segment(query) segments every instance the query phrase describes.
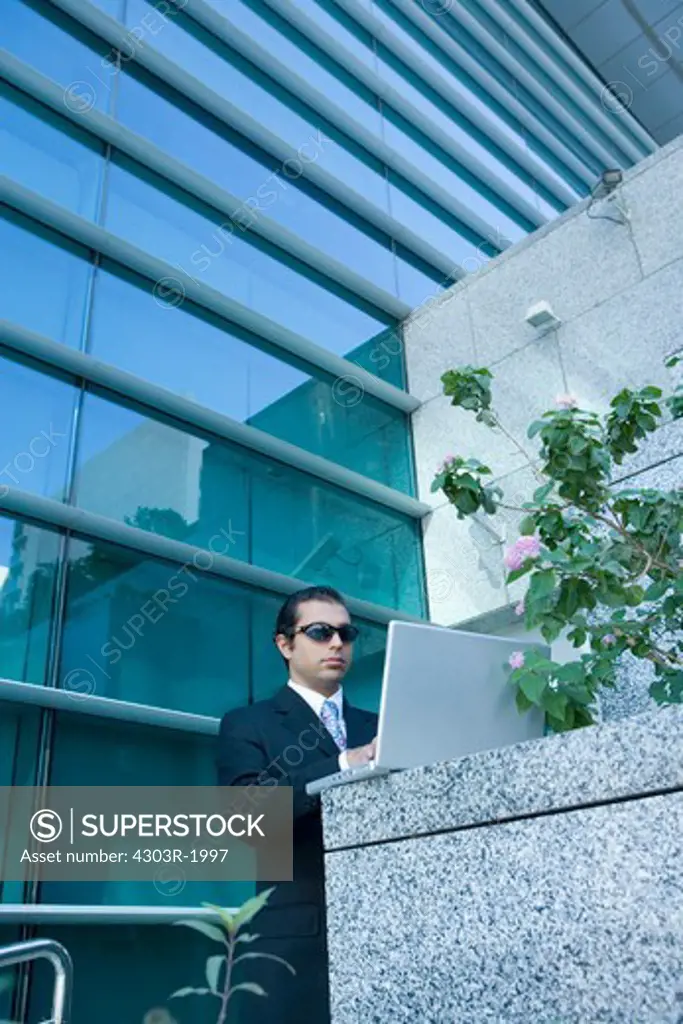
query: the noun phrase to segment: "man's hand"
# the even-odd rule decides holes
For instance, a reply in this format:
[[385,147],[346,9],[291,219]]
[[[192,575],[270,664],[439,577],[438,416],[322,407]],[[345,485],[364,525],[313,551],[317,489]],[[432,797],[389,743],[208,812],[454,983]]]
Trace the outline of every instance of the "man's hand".
[[360,747],[347,750],[347,755],[349,767],[359,767],[367,764],[375,758],[376,754],[376,744],[377,736],[368,744]]

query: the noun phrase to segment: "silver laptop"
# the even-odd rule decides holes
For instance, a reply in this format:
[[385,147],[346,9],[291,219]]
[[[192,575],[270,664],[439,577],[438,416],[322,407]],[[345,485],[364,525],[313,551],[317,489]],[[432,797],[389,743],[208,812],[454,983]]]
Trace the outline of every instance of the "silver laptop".
[[539,650],[549,658],[551,650],[541,642],[504,638],[427,624],[391,621],[389,625],[380,704],[376,759],[368,765],[338,772],[308,784],[305,791],[313,795],[332,787],[410,768],[456,759],[465,755],[539,738],[544,735],[544,714],[539,708],[520,713],[515,704],[515,689],[508,681],[510,670],[508,660],[513,651]]

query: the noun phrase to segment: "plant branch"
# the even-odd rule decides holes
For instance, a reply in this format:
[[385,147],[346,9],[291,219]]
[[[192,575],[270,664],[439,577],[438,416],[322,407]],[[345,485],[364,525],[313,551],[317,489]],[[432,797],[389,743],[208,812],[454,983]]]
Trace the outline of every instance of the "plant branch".
[[217,1020],[217,1024],[224,1024],[227,1020],[227,1014],[228,1004],[232,990],[231,985],[231,976],[233,964],[235,947],[235,936],[231,934],[229,938],[229,946],[226,969],[226,975],[224,985],[224,990],[222,994],[220,1012]]

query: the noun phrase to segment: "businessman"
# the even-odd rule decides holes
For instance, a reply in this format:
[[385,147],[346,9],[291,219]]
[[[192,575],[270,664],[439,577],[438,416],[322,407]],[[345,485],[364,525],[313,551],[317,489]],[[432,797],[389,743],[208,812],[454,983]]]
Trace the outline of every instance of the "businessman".
[[[374,758],[378,715],[351,706],[343,693],[342,681],[352,664],[353,643],[358,634],[341,595],[330,587],[310,587],[292,594],[280,607],[273,638],[287,669],[287,680],[272,698],[225,713],[220,726],[217,755],[218,783],[226,786],[278,785],[292,787],[294,821],[293,882],[279,882],[265,909],[255,918],[252,930],[263,937],[248,949],[281,957],[294,967],[296,975],[271,959],[247,959],[243,978],[261,985],[267,992],[266,999],[243,991],[235,994],[235,1004],[240,999],[238,1020],[253,1024],[328,1024],[330,1019],[328,983],[323,851],[320,799],[306,794],[305,787],[310,782],[349,767],[366,765]],[[259,882],[257,891],[270,887],[267,882]]]

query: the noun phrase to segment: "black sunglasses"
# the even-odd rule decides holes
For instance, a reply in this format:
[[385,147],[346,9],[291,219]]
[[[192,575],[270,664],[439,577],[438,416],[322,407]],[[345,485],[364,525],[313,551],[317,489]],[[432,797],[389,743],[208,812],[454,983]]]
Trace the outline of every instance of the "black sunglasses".
[[307,625],[298,627],[292,631],[291,635],[293,636],[300,632],[316,642],[324,642],[328,641],[337,633],[343,644],[354,642],[359,634],[359,628],[350,624],[344,624],[338,627],[322,622],[316,622]]

